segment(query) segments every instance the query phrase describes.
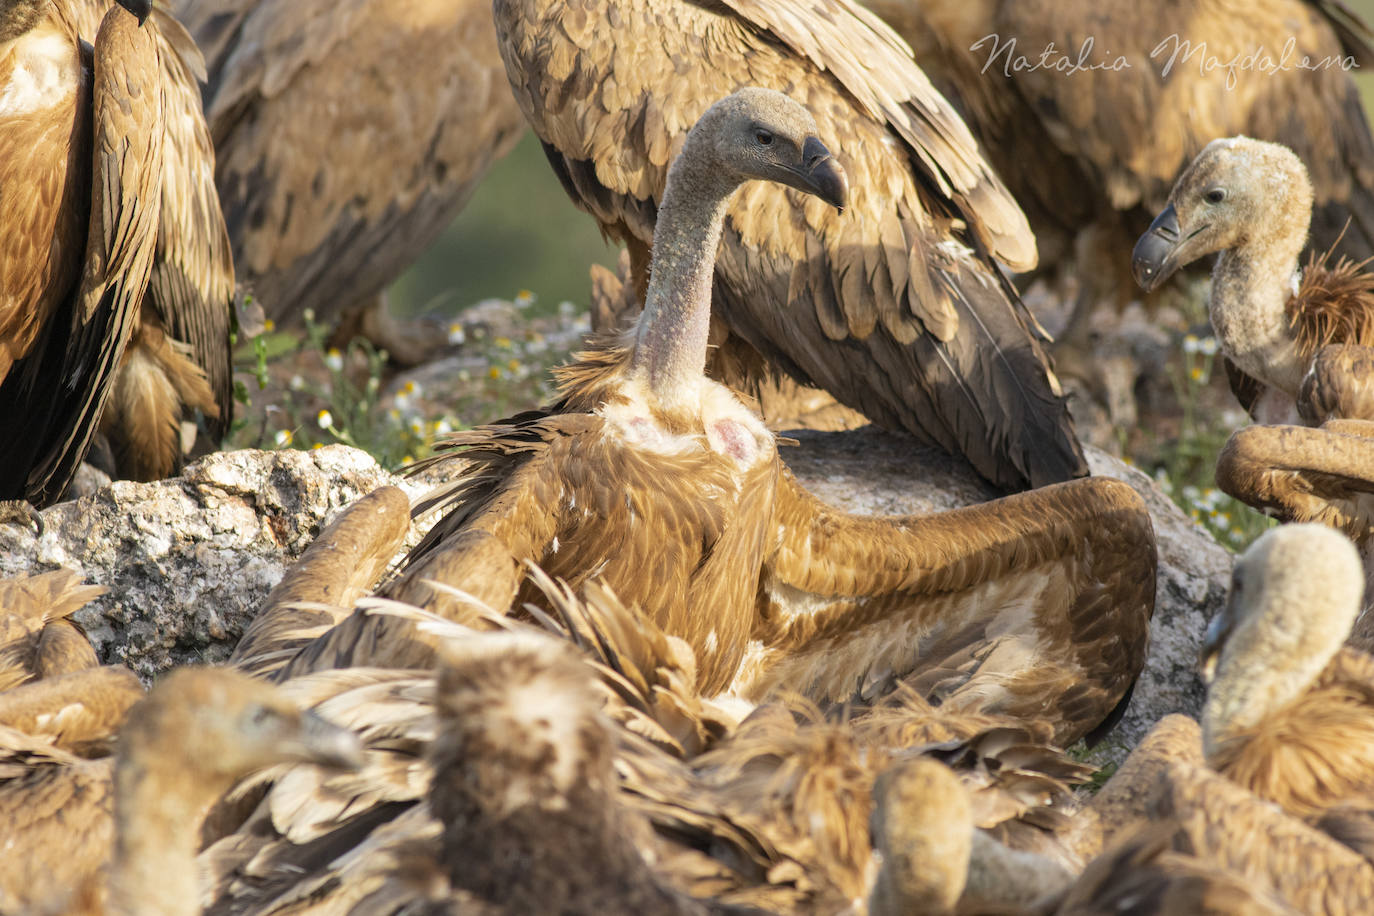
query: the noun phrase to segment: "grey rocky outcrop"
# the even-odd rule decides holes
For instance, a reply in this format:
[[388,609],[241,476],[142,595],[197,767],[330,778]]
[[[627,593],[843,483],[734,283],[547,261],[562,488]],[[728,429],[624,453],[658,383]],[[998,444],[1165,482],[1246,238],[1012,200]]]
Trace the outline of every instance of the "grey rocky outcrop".
[[[393,483],[418,496],[428,485],[399,478],[379,468],[367,454],[341,445],[310,451],[237,451],[211,455],[189,467],[182,478],[147,484],[119,482],[44,512],[48,530],[41,540],[15,527],[0,527],[0,575],[14,575],[67,566],[111,590],[76,616],[105,660],[124,662],[146,677],[177,663],[225,659],[256,607],[333,512],[379,485]],[[1204,692],[1192,668],[1206,623],[1223,601],[1231,564],[1230,555],[1174,505],[1149,477],[1100,452],[1089,449],[1093,473],[1122,479],[1142,494],[1153,517],[1159,548],[1158,594],[1149,659],[1128,712],[1109,743],[1109,758],[1137,742],[1153,722],[1171,711],[1197,715]],[[934,513],[996,496],[965,464],[902,436],[865,428],[843,433],[793,432],[800,445],[782,448],[782,455],[804,485],[831,504],[861,514]]]

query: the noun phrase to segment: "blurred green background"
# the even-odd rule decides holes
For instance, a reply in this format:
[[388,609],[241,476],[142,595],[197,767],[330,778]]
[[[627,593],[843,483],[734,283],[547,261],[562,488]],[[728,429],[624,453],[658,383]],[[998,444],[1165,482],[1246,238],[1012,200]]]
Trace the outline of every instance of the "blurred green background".
[[[487,297],[512,298],[519,290],[529,290],[537,296],[536,310],[545,314],[564,299],[585,306],[588,299],[588,266],[593,260],[613,267],[617,252],[601,238],[592,219],[572,206],[549,166],[535,137],[528,133],[514,151],[492,168],[468,205],[446,232],[389,290],[393,307],[401,316],[425,312],[451,313]],[[1370,118],[1374,122],[1374,68],[1355,72]],[[1368,21],[1374,21],[1374,0],[1350,0],[1348,5]]]

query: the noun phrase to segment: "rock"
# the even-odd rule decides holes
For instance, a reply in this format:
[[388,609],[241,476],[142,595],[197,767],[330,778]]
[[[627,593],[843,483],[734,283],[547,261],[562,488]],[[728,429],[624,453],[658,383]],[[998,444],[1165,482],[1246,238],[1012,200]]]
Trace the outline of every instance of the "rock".
[[[1147,662],[1122,721],[1104,743],[1102,761],[1119,762],[1157,720],[1172,712],[1198,716],[1206,692],[1194,670],[1205,627],[1224,602],[1232,564],[1231,555],[1188,517],[1158,488],[1150,477],[1099,450],[1086,447],[1092,473],[1128,482],[1144,499],[1154,523],[1159,557],[1156,606],[1151,625],[1151,643]],[[999,495],[961,461],[903,436],[868,427],[846,433],[788,432],[801,446],[782,449],[782,456],[805,486],[829,504],[860,514],[915,514],[937,512],[994,498]]]
[[[66,566],[110,591],[76,614],[105,662],[123,662],[146,678],[176,663],[218,661],[226,658],[260,602],[334,511],[383,484],[400,484],[413,498],[443,480],[442,467],[413,482],[382,471],[368,454],[341,445],[309,451],[236,451],[211,455],[190,466],[182,478],[147,484],[116,482],[87,497],[55,506],[44,513],[48,531],[40,542],[18,527],[0,525],[0,575],[18,575]],[[1149,657],[1129,709],[1110,741],[1104,759],[1119,760],[1160,717],[1175,711],[1197,716],[1204,694],[1193,667],[1205,625],[1224,600],[1231,556],[1179,510],[1147,476],[1096,450],[1088,449],[1092,472],[1124,480],[1142,494],[1153,517],[1159,548],[1158,590]],[[846,432],[790,432],[800,445],[782,448],[782,456],[803,484],[828,503],[860,514],[916,514],[937,512],[989,499],[997,495],[962,462],[903,436],[867,428]]]
[[[339,445],[315,450],[237,451],[212,454],[188,467],[181,478],[149,483],[118,481],[84,497],[57,505],[43,512],[47,530],[41,541],[16,526],[0,526],[0,577],[36,573],[65,565],[89,581],[107,586],[110,591],[74,615],[105,662],[126,664],[145,679],[178,663],[222,661],[226,659],[258,604],[282,576],[286,565],[308,545],[331,513],[381,485],[399,482],[364,452]],[[412,494],[422,488],[402,482]]]

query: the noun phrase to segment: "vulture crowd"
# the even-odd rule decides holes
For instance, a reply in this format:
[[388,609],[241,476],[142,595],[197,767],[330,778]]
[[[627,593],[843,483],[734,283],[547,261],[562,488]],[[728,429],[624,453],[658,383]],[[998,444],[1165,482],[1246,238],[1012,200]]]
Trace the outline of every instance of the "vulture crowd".
[[[235,420],[233,362],[257,308],[286,333],[319,319],[342,342],[361,335],[406,366],[443,350],[432,330],[390,315],[384,290],[443,230],[493,164],[531,127],[564,191],[623,252],[620,276],[592,269],[594,332],[554,375],[549,402],[446,436],[411,471],[433,486],[419,498],[382,486],[338,512],[262,601],[226,663],[165,671],[150,687],[80,626],[107,587],[60,566],[0,585],[0,913],[299,914],[1361,914],[1374,902],[1374,416],[1374,143],[1350,69],[1374,55],[1374,31],[1335,0],[1050,3],[997,0],[176,0],[0,0],[0,486],[0,517],[47,537],[42,509],[82,492],[82,479],[160,480],[222,445]],[[1204,310],[1247,425],[1206,458],[1225,492],[1279,520],[1237,555],[1225,604],[1202,636],[1200,716],[1164,715],[1111,773],[1084,762],[1130,709],[1149,653],[1160,558],[1144,485],[1091,474],[1055,364],[1090,365],[1094,322],[1215,254]],[[928,515],[856,515],[827,504],[790,471],[780,426],[809,415],[828,428],[871,422],[948,453],[1001,497]],[[1046,333],[1028,290],[1068,281],[1061,341]]]

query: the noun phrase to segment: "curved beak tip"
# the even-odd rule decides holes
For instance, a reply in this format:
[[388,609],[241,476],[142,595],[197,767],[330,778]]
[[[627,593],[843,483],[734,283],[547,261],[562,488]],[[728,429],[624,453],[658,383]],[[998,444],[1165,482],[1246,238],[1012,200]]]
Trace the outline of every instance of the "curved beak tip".
[[1173,273],[1172,258],[1180,239],[1180,231],[1175,208],[1171,203],[1156,218],[1137,242],[1132,253],[1132,274],[1143,290],[1151,292]]
[[130,13],[134,15],[140,25],[143,25],[153,8],[153,0],[117,0],[118,4]]
[[303,733],[304,756],[311,762],[331,768],[352,771],[360,769],[365,761],[361,742],[353,732],[334,725],[313,713],[307,713]]
[[843,168],[821,141],[815,137],[809,137],[805,142],[803,149],[804,174],[810,191],[842,213],[847,204],[848,190],[847,177]]

